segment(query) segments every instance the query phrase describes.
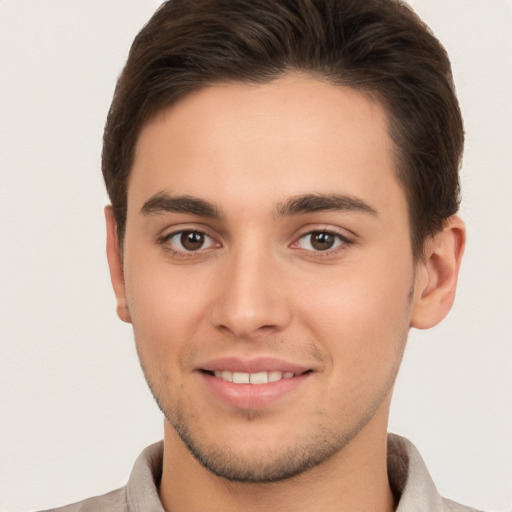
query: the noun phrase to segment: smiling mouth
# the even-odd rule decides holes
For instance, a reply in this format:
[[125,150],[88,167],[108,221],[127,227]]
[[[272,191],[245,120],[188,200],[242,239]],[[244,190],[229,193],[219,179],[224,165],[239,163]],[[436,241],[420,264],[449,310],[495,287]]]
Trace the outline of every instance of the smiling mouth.
[[288,371],[283,372],[281,371],[264,371],[252,373],[244,372],[236,372],[224,370],[219,370],[213,371],[203,370],[203,372],[230,383],[239,384],[248,384],[259,385],[272,383],[306,374],[311,372],[311,370],[296,373]]

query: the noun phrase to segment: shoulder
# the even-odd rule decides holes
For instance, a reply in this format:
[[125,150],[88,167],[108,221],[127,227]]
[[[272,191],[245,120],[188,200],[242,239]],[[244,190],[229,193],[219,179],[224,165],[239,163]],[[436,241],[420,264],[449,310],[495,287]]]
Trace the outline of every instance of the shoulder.
[[460,504],[446,498],[443,498],[444,511],[447,512],[482,512],[480,510]]
[[163,452],[163,442],[158,442],[148,447],[139,455],[132,469],[127,485],[103,495],[94,497],[62,507],[54,508],[41,512],[158,512],[164,512],[158,494],[158,483],[161,477]]
[[65,506],[51,509],[42,512],[127,512],[126,486],[103,495],[89,498],[79,502]]
[[416,447],[409,440],[394,434],[388,434],[388,474],[390,483],[395,495],[399,497],[399,504],[396,512],[408,512],[412,510],[419,512],[435,511],[442,512],[482,512],[477,509],[465,506],[443,497],[439,493]]

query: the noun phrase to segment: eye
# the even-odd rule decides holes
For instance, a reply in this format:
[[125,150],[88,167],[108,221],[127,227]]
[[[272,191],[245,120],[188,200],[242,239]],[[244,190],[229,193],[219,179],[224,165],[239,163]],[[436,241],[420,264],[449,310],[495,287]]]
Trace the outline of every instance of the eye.
[[166,236],[163,241],[168,244],[173,251],[180,252],[184,252],[186,253],[198,251],[202,249],[207,249],[216,246],[216,242],[209,236],[201,231],[187,230],[176,232]]
[[320,252],[324,252],[332,250],[343,245],[351,242],[340,234],[327,231],[313,231],[304,235],[298,240],[297,245],[299,248],[311,251]]

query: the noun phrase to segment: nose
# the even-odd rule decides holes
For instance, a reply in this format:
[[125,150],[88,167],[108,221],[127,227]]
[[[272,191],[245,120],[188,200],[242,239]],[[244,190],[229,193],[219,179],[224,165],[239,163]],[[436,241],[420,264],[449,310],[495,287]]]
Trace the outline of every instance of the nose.
[[224,331],[228,331],[238,339],[251,339],[263,333],[270,334],[275,334],[285,329],[292,317],[292,309],[288,299],[288,292],[284,269],[285,262],[279,262],[276,256],[266,251],[248,247],[233,252],[224,262],[223,270],[218,276],[219,290],[212,308],[211,319],[216,328]]

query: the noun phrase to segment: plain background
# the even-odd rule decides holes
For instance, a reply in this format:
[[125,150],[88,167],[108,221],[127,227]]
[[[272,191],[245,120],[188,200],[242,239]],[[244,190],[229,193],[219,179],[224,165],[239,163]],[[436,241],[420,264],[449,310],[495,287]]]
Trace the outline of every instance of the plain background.
[[[0,509],[13,512],[50,507],[102,493],[124,484],[135,458],[144,446],[162,437],[162,418],[145,386],[133,345],[131,329],[116,318],[105,258],[102,209],[106,201],[100,174],[101,133],[116,79],[134,36],[160,2],[156,0],[0,0]],[[428,332],[412,332],[393,403],[390,429],[411,438],[419,448],[440,491],[451,498],[489,510],[504,511],[512,509],[512,218],[510,202],[512,187],[512,1],[508,0],[415,0],[410,2],[442,41],[451,56],[467,133],[466,154],[462,174],[464,197],[461,213],[467,222],[469,239],[455,308],[443,324]]]

